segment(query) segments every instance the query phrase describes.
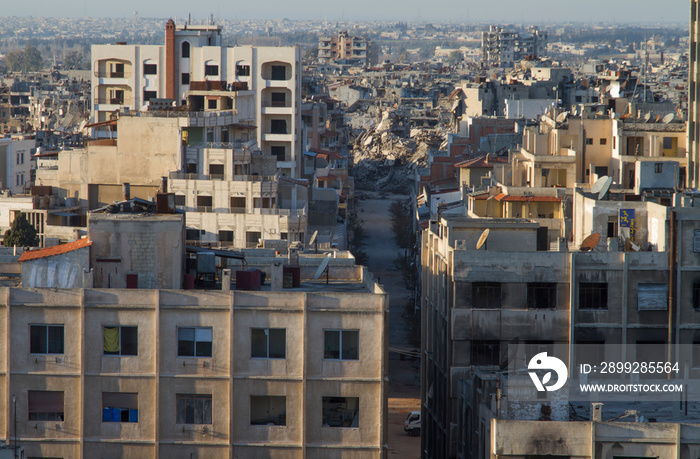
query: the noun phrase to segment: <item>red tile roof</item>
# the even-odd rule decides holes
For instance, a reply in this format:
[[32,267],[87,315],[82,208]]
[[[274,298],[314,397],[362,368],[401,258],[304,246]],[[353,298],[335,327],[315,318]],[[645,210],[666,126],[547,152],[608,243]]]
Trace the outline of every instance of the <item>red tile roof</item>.
[[28,251],[24,252],[21,256],[18,261],[21,262],[63,254],[69,252],[93,245],[91,241],[87,238],[83,238],[78,240],[61,245]]

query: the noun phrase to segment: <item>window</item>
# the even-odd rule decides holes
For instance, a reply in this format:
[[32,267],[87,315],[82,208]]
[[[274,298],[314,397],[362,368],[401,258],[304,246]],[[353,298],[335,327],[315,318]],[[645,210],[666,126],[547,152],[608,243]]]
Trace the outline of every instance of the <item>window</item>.
[[221,245],[229,246],[233,246],[234,236],[234,231],[226,230],[219,230],[218,235],[218,239]]
[[248,65],[236,65],[236,75],[239,76],[250,76],[250,66]]
[[64,354],[64,325],[30,325],[30,354]]
[[483,365],[500,365],[500,342],[497,340],[471,340],[471,364],[480,366]]
[[474,282],[472,285],[472,308],[499,308],[501,305],[501,282]]
[[671,137],[663,137],[662,142],[662,147],[664,150],[668,150],[673,149],[673,138]]
[[186,229],[186,240],[199,240],[200,238],[200,230],[198,229],[188,229],[190,228]]
[[212,398],[211,394],[206,395],[192,394],[176,394],[177,424],[212,424]]
[[213,332],[211,327],[180,327],[178,330],[178,356],[185,357],[212,357],[212,350]]
[[253,328],[251,331],[251,358],[282,359],[286,358],[286,329],[280,328]]
[[174,204],[177,206],[185,206],[186,204],[186,196],[181,194],[176,194],[174,197]]
[[581,282],[579,285],[579,309],[589,309],[606,310],[608,307],[608,283],[587,283]]
[[287,125],[286,120],[271,119],[270,124],[271,128],[270,132],[273,134],[287,134]]
[[585,140],[585,144],[588,145],[592,145],[593,143],[593,139],[591,138],[586,138]]
[[667,284],[663,283],[638,283],[638,310],[667,310],[667,301],[668,297],[667,292]]
[[599,140],[599,144],[602,145],[606,145],[607,143],[607,139],[605,138],[600,138]]
[[230,206],[233,212],[236,213],[244,213],[246,208],[246,198],[244,197],[231,197],[230,200]]
[[196,202],[197,204],[197,211],[200,212],[206,212],[211,211],[212,207],[213,198],[210,196],[199,195],[201,196],[197,196]]
[[359,350],[359,330],[324,330],[324,359],[337,360],[358,360]]
[[284,161],[286,155],[284,146],[271,146],[271,153],[272,155],[277,157],[277,161]]
[[534,282],[536,283],[528,283],[527,288],[527,307],[531,309],[551,309],[556,308],[556,283]]
[[190,74],[188,73],[182,73],[181,76],[181,84],[184,85],[189,85],[190,83]]
[[692,367],[695,368],[700,368],[700,341],[698,341],[694,340],[692,344]]
[[143,101],[146,102],[151,100],[157,98],[157,92],[155,91],[148,91],[144,90],[143,93]]
[[697,310],[700,310],[700,283],[694,283],[693,286],[693,294],[692,298],[693,304],[693,308]]
[[286,396],[251,396],[250,400],[251,406],[251,410],[250,425],[265,425],[286,426]]
[[286,80],[286,69],[284,65],[272,65],[271,68],[271,80]]
[[189,42],[186,42],[186,41],[182,43],[181,48],[181,57],[184,58],[189,58],[190,56],[190,46]]
[[282,92],[275,92],[271,93],[271,106],[274,107],[285,107],[286,103],[286,94]]
[[207,108],[210,109],[216,110],[218,105],[218,101],[215,99],[208,99],[207,104]]
[[662,173],[663,171],[663,163],[659,162],[658,162],[654,164],[654,172],[657,173]]
[[616,216],[608,216],[607,231],[607,237],[609,238],[618,236],[618,217]]
[[322,427],[346,427],[355,428],[359,427],[359,397],[322,397]]
[[104,326],[103,331],[103,341],[104,355],[112,355],[133,356],[137,355],[138,343],[137,326]]
[[146,64],[144,63],[143,67],[143,71],[144,75],[156,75],[157,73],[157,64]]
[[218,76],[219,72],[219,68],[218,65],[214,64],[206,64],[205,67],[205,76]]
[[61,391],[36,391],[28,390],[28,420],[33,421],[64,421],[64,393]]
[[134,423],[138,422],[138,393],[102,392],[103,406],[103,422],[127,422]]

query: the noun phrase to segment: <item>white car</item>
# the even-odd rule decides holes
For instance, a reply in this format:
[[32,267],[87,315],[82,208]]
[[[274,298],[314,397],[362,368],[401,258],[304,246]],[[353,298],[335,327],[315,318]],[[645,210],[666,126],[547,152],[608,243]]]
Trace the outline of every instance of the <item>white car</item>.
[[421,423],[421,411],[412,411],[407,417],[404,424],[404,431],[408,433],[408,434],[412,436],[416,436],[420,435]]

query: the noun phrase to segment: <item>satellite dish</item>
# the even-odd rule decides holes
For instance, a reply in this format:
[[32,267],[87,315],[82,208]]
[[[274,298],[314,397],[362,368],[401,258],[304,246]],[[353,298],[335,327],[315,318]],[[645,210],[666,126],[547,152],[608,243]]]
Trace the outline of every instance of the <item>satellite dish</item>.
[[331,257],[331,253],[328,253],[324,259],[323,259],[316,272],[314,278],[314,280],[318,280],[323,273],[323,272],[327,270],[329,262]]
[[585,252],[589,251],[596,247],[599,242],[601,238],[601,234],[597,233],[592,233],[584,239],[580,247],[580,251]]
[[309,245],[313,245],[316,240],[316,239],[318,235],[318,230],[316,230],[312,235],[309,241]]
[[651,117],[651,113],[647,113],[647,115],[646,113],[643,119],[645,123],[649,122],[649,121]]
[[674,113],[670,113],[666,115],[665,115],[661,121],[665,124],[668,124],[675,119],[675,114]]
[[557,116],[555,120],[558,123],[563,123],[567,118],[569,113],[565,111],[566,112],[563,112],[558,115]]
[[476,246],[476,250],[479,250],[483,245],[486,251],[488,249],[485,245],[490,232],[490,228],[489,230],[488,228],[483,231],[478,240]]
[[603,185],[605,181],[606,175],[602,177],[598,178],[595,183],[591,186],[591,190],[590,188],[591,193],[599,193],[603,187]]
[[630,248],[635,252],[639,252],[641,249],[641,247],[636,244],[632,241],[630,239]]
[[611,177],[606,176],[602,185],[602,187],[597,198],[601,201],[608,192],[612,183],[612,177]]

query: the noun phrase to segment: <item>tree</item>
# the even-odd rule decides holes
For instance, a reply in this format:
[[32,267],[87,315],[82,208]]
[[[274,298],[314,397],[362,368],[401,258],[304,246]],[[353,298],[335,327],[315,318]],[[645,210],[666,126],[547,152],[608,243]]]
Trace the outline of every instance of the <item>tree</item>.
[[463,59],[463,53],[460,51],[456,50],[451,52],[448,56],[446,60],[446,63],[450,66],[455,66],[460,63]]
[[64,65],[65,69],[80,69],[82,65],[83,57],[79,52],[74,50],[66,55],[64,59]]
[[27,42],[24,49],[10,52],[6,56],[6,60],[9,71],[23,72],[38,71],[43,67],[43,60],[38,49]]
[[3,246],[11,246],[34,247],[39,245],[39,238],[36,230],[28,221],[23,213],[19,213],[11,225],[10,229],[6,231],[3,242]]

